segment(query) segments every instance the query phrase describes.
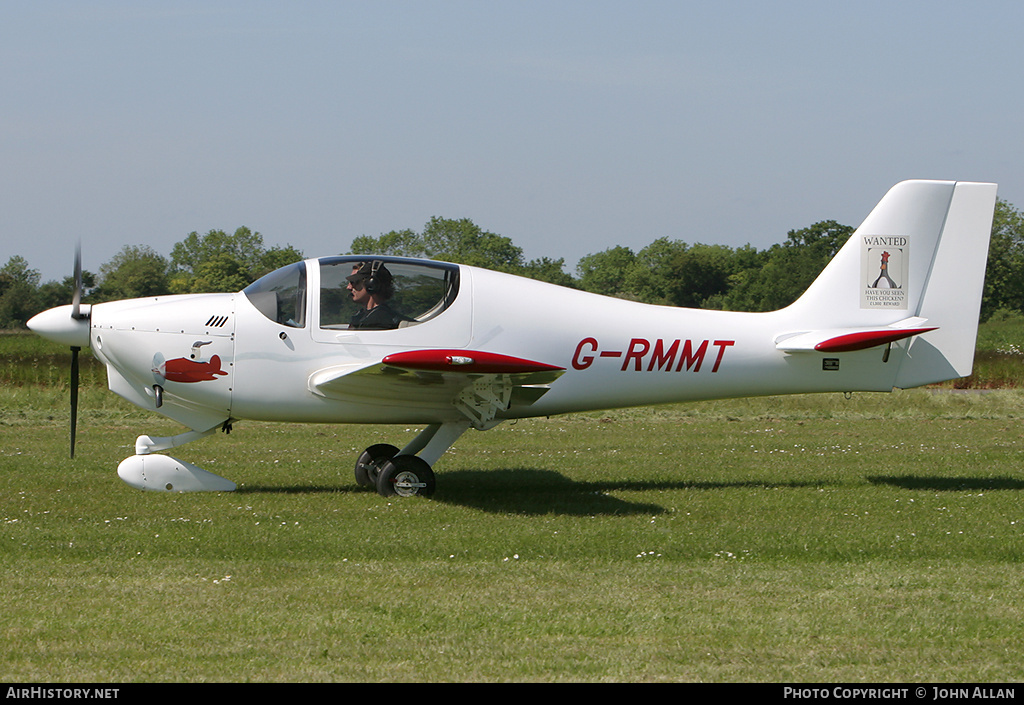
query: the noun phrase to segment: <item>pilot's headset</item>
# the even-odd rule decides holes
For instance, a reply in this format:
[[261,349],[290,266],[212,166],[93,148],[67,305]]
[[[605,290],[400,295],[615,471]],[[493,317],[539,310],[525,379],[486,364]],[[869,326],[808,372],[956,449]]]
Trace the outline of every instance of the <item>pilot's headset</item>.
[[383,265],[383,262],[379,260],[374,260],[371,264],[371,270],[368,276],[364,281],[364,287],[368,293],[373,294],[378,293],[381,289],[381,283],[377,278],[378,272]]

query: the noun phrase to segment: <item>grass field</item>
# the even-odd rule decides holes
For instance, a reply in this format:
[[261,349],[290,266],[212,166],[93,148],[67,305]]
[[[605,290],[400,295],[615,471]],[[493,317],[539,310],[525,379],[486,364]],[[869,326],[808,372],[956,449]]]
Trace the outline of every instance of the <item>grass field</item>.
[[171,434],[181,428],[121,403],[97,383],[84,388],[77,459],[67,459],[66,392],[57,374],[54,383],[5,383],[0,390],[0,558],[2,562],[0,676],[8,682],[501,681],[1015,682],[1024,678],[1019,626],[1024,620],[1023,391],[917,390],[890,394],[820,395],[731,401],[522,421],[464,437],[439,464],[435,498],[390,501],[355,486],[351,468],[358,451],[375,441],[401,444],[418,428],[238,424],[234,432],[190,444],[177,455],[240,483],[236,493],[175,495],[141,493],[118,481],[114,471],[140,433]]

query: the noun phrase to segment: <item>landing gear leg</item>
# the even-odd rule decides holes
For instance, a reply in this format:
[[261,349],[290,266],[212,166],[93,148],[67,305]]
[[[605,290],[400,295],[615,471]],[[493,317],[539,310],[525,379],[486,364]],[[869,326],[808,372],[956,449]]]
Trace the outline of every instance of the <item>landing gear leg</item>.
[[459,421],[440,424],[434,424],[427,427],[414,439],[400,451],[399,455],[417,455],[429,465],[435,464],[443,455],[470,427],[470,421]]

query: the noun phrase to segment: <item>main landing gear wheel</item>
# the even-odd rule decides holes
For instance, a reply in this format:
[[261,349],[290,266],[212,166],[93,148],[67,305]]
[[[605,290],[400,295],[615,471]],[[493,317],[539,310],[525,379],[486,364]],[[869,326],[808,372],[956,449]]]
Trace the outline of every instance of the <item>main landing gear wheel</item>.
[[398,455],[392,458],[381,467],[377,480],[377,489],[379,494],[386,497],[393,496],[409,497],[414,496],[430,497],[434,492],[436,483],[434,472],[427,462],[414,455]]
[[366,449],[357,460],[355,467],[355,478],[358,485],[365,487],[376,488],[377,484],[377,479],[383,465],[399,453],[399,448],[389,444],[376,444]]

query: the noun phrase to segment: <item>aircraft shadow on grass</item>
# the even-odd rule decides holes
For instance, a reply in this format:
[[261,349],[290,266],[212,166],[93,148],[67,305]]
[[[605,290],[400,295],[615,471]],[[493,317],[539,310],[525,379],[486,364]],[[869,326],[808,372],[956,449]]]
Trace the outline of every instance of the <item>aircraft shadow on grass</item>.
[[[655,492],[688,490],[709,491],[735,489],[819,488],[825,485],[820,481],[766,481],[750,480],[724,481],[665,480],[635,481],[577,481],[551,470],[532,468],[514,468],[491,470],[457,470],[444,473],[445,485],[432,499],[441,503],[472,508],[489,513],[509,513],[526,515],[605,516],[659,515],[669,510],[658,503],[630,501],[614,495],[619,492]],[[908,490],[923,490],[941,492],[1024,490],[1024,480],[1005,476],[985,478],[955,476],[875,475],[864,477],[872,485],[886,485]],[[242,486],[236,492],[251,494],[294,494],[367,492],[351,484],[341,485]]]
[[[786,488],[820,487],[822,482],[777,482],[763,481],[707,482],[683,480],[675,481],[575,481],[553,471],[533,468],[490,470],[457,470],[444,473],[445,485],[433,496],[432,501],[472,508],[491,513],[511,513],[527,515],[606,516],[657,515],[669,510],[657,503],[628,501],[611,494],[617,492],[649,492],[690,490],[715,490],[743,488]],[[341,486],[314,485],[273,487],[249,485],[238,488],[238,493],[302,493],[364,491],[351,485]]]
[[912,475],[904,476],[888,475],[886,476],[870,476],[866,478],[870,483],[878,485],[888,485],[905,489],[947,492],[973,491],[1024,490],[1024,480],[1005,476],[991,477],[966,477],[922,476]]

